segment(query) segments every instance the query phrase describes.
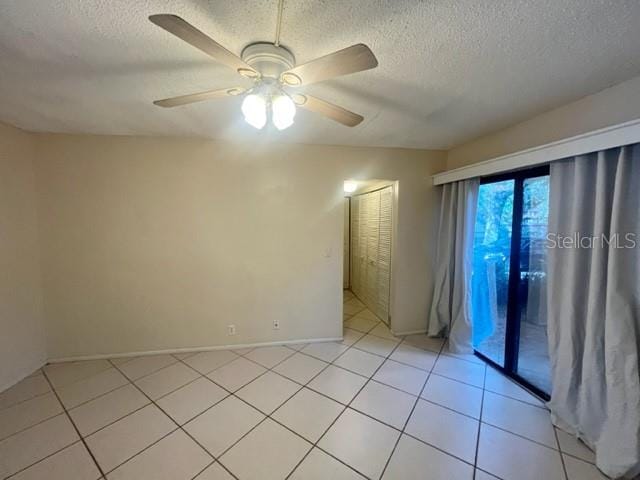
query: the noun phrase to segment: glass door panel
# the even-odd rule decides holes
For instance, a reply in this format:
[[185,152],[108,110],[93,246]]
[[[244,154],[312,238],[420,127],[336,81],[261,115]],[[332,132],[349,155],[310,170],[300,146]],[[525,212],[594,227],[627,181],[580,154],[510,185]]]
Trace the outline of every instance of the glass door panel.
[[546,241],[548,217],[549,176],[542,176],[523,179],[523,200],[520,249],[520,276],[518,297],[520,326],[516,367],[516,374],[545,392],[551,392],[547,334],[546,293],[546,274],[547,256]]
[[474,237],[473,265],[471,290],[473,333],[473,343],[476,353],[531,390],[544,397],[551,391],[547,336],[546,295],[546,241],[548,217],[548,166],[481,180],[479,191]]
[[482,184],[479,188],[478,208],[475,226],[472,283],[473,340],[474,348],[481,354],[500,365],[504,364],[509,277],[514,191],[514,179]]

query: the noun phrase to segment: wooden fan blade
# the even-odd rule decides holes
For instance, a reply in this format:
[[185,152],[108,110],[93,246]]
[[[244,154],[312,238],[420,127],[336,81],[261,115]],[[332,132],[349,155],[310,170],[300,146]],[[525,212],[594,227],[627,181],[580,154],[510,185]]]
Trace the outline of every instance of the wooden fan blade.
[[215,60],[232,68],[242,75],[251,78],[259,76],[258,72],[240,58],[216,42],[208,36],[178,16],[169,14],[158,14],[149,16],[149,20],[160,27],[207,54]]
[[246,89],[238,87],[224,89],[207,91],[198,93],[169,98],[152,102],[156,105],[167,108],[208,100],[220,98],[228,96],[235,96],[243,93]]
[[294,101],[299,107],[304,108],[310,111],[318,113],[346,126],[353,127],[359,124],[363,121],[364,117],[341,107],[309,95],[295,94],[293,97]]
[[352,46],[327,55],[295,67],[282,73],[280,78],[283,84],[290,86],[308,85],[336,77],[350,74],[374,68],[378,65],[378,61],[369,47],[363,44],[357,44]]

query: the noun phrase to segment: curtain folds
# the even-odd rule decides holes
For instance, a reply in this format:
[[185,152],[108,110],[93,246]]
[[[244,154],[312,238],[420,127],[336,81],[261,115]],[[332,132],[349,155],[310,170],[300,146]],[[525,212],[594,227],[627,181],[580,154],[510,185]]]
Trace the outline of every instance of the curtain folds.
[[608,476],[632,478],[640,473],[640,381],[639,370],[640,334],[640,144],[635,144],[551,163],[550,186],[548,273],[549,347],[552,367],[553,391],[549,405],[554,423],[582,439],[596,451],[597,466]]
[[439,225],[433,300],[430,315],[427,334],[431,336],[449,335],[449,350],[459,353],[472,353],[471,292],[471,281],[474,227],[479,186],[479,179],[471,179],[443,185]]

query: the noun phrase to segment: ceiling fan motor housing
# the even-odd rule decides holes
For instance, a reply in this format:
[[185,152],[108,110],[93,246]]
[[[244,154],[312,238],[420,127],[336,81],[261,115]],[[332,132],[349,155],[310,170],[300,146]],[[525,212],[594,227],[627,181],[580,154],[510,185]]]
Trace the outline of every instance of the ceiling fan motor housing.
[[278,79],[281,73],[294,67],[295,65],[295,59],[292,53],[287,49],[281,46],[277,46],[271,43],[262,42],[249,45],[243,49],[241,56],[244,61],[260,73],[262,77]]

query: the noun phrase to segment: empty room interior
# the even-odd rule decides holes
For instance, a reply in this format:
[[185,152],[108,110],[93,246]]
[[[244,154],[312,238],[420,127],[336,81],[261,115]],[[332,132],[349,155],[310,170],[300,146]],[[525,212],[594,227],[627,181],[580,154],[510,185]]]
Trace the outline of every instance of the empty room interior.
[[640,3],[636,0],[362,0],[336,1],[304,0],[5,0],[0,2],[0,480],[640,480]]

